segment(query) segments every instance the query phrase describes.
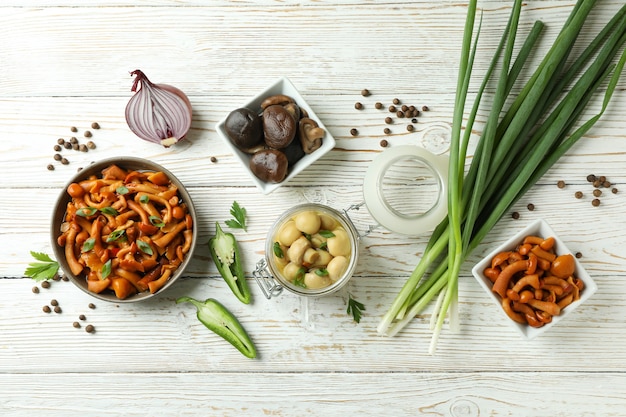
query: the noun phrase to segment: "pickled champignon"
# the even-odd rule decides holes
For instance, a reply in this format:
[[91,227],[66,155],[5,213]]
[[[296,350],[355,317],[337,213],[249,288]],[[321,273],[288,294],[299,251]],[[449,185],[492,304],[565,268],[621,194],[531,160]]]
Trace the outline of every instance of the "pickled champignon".
[[273,149],[267,149],[254,153],[250,159],[249,166],[254,175],[264,182],[278,183],[283,181],[287,175],[288,165],[288,160],[284,153]]
[[296,121],[292,115],[281,105],[272,105],[264,109],[262,117],[263,121],[263,131],[266,144],[270,147],[276,149],[283,149],[290,145],[296,135],[297,127]]
[[254,112],[247,108],[240,108],[230,112],[225,121],[225,129],[232,143],[236,146],[243,149],[255,147],[263,141],[263,123],[261,118]]
[[315,120],[308,118],[302,118],[299,122],[299,134],[302,147],[305,153],[309,154],[320,148],[322,144],[322,140],[326,132],[321,128],[319,126]]

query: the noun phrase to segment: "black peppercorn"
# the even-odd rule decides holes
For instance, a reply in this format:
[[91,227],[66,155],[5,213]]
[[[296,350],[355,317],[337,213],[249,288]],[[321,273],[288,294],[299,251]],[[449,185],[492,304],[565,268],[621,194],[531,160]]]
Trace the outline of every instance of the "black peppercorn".
[[411,122],[413,123],[417,123],[419,121],[415,118],[412,118]]
[[356,128],[352,128],[350,131],[350,134],[353,136],[357,136],[358,134],[358,130]]
[[46,305],[42,307],[42,309],[44,313],[50,313],[51,311],[50,307]]
[[58,306],[58,301],[56,299],[52,299],[50,302],[51,305],[54,306]]
[[96,122],[93,122],[91,125],[92,128],[98,130],[96,129],[100,129],[100,125]]
[[57,144],[58,145],[56,145],[52,148],[57,152],[59,152],[63,149],[62,148],[61,146]]
[[423,106],[422,106],[421,110],[424,111],[428,111],[429,109],[429,107],[425,105]]
[[385,123],[387,124],[391,124],[393,121],[391,117],[386,117],[385,119]]
[[512,214],[512,218],[515,219],[519,219],[520,216],[518,212],[513,212]]
[[381,109],[383,108],[383,104],[379,102],[376,102],[375,104],[375,108],[377,109]]
[[596,198],[592,200],[592,204],[595,208],[596,207],[600,205],[600,200]]
[[62,145],[66,142],[65,141],[64,138],[60,138],[58,139],[57,140],[57,144]]
[[210,159],[210,160],[212,163],[216,163],[217,162],[217,158],[214,156],[213,155]]
[[50,288],[50,283],[48,281],[44,281],[41,283],[41,287],[46,289]]
[[62,155],[57,153],[58,154],[54,154],[54,157],[53,155],[54,160],[59,161],[62,159]]
[[85,329],[86,332],[91,333],[95,332],[95,327],[92,325],[90,324],[86,326]]
[[75,126],[71,126],[70,129],[72,132],[77,132],[78,130]]
[[387,147],[388,145],[388,141],[384,139],[380,141],[380,146],[383,147]]
[[595,175],[591,174],[589,175],[588,175],[586,179],[587,179],[588,182],[593,183],[597,179]]
[[87,143],[87,147],[90,149],[95,149],[96,147],[95,143],[92,141],[88,141]]
[[575,194],[575,198],[580,199],[583,197],[583,193],[581,191],[577,191]]
[[75,328],[79,328],[81,327],[80,323],[75,321],[74,323],[73,321],[73,327]]
[[66,158],[62,158],[61,161],[62,164],[67,165],[69,164],[69,162]]
[[39,288],[37,286],[33,286],[35,287],[32,287],[32,292],[36,294],[39,293]]
[[397,110],[396,115],[398,118],[402,118],[404,117],[404,113],[402,111],[398,111]]
[[91,309],[95,309],[96,307],[93,303],[89,303],[88,307]]
[[593,194],[596,197],[600,197],[602,195],[602,191],[599,189],[594,189]]
[[533,211],[535,208],[534,204],[530,203],[527,205],[527,209],[530,211]]
[[62,311],[61,307],[57,306],[54,307],[54,312],[58,314],[60,314]]
[[392,100],[393,104],[397,104],[396,105],[400,104],[400,100],[397,98],[395,98]]
[[78,143],[78,139],[75,137],[71,137],[69,142],[72,144],[74,144]]
[[560,179],[557,183],[557,187],[560,188],[564,188],[566,184],[565,185],[565,181],[561,180]]
[[369,96],[370,95],[370,91],[368,89],[365,89],[361,90],[361,95],[365,97]]
[[84,132],[84,137],[88,138],[91,137],[92,137],[92,133],[91,132],[87,130],[87,131]]
[[385,134],[389,134],[391,133],[391,129],[387,128],[385,128],[384,131]]
[[363,104],[359,102],[356,102],[354,106],[355,108],[355,109],[359,110],[363,108]]
[[617,194],[618,193],[618,189],[616,188],[612,188],[612,190],[611,190],[613,194]]
[[414,126],[410,124],[408,125],[407,126],[407,131],[411,132],[412,131],[414,130]]
[[388,112],[394,113],[398,110],[397,109],[394,105],[390,105],[388,109],[390,111]]
[[583,257],[581,256],[583,256],[581,252],[576,252],[575,257],[579,259]]
[[47,168],[49,171],[53,171],[55,169],[53,165],[52,164],[48,164],[47,167]]
[[82,315],[79,315],[79,319],[82,321],[86,320],[86,318],[84,314],[80,314]]

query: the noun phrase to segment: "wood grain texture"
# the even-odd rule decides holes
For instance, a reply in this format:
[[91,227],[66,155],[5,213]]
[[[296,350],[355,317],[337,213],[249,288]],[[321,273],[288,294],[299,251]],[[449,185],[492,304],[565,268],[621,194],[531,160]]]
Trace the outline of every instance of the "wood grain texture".
[[[325,298],[302,299],[288,293],[266,301],[250,274],[263,255],[267,233],[278,216],[297,203],[316,202],[342,209],[363,201],[363,178],[372,161],[382,152],[381,138],[392,147],[409,143],[445,154],[449,138],[460,43],[466,9],[466,2],[420,1],[174,1],[28,0],[6,0],[0,9],[0,186],[0,414],[9,416],[160,415],[296,415],[573,416],[620,416],[626,405],[626,144],[626,82],[621,79],[612,102],[600,123],[559,161],[511,210],[520,213],[519,221],[506,215],[462,266],[460,281],[460,333],[443,330],[436,356],[429,355],[431,305],[394,339],[377,335],[376,326],[423,253],[429,236],[402,236],[377,227],[360,241],[358,267],[346,289]],[[60,281],[34,295],[35,282],[22,276],[32,250],[51,253],[50,218],[53,204],[76,169],[98,159],[131,154],[154,160],[172,171],[188,188],[198,212],[199,243],[184,277],[164,294],[135,305],[95,302],[68,282]],[[581,262],[600,287],[597,293],[560,324],[532,342],[521,339],[471,276],[471,267],[497,245],[538,217],[547,220],[572,251],[582,253]],[[281,76],[289,77],[338,142],[336,147],[303,173],[270,195],[261,195],[217,134],[214,125],[231,111]],[[132,83],[129,71],[142,68],[153,81],[175,85],[190,95],[195,117],[187,141],[167,150],[137,139],[129,130],[123,116]],[[248,232],[236,231],[254,300],[249,307],[238,302],[220,277],[205,246],[217,221],[225,221],[234,199],[249,210]],[[250,361],[199,323],[191,306],[174,304],[179,295],[220,299],[240,320],[258,345],[259,359]],[[535,0],[524,3],[520,30],[526,33],[537,18],[547,25],[530,67],[539,63],[573,6],[574,0]],[[479,1],[485,16],[475,72],[484,72],[511,7],[510,0]],[[388,105],[396,96],[405,103],[428,107],[409,133],[406,119],[385,125],[386,111],[373,108],[377,100]],[[81,137],[89,129],[97,148],[87,153],[62,151],[71,163],[63,166],[52,159],[57,138]],[[580,39],[588,41],[623,4],[620,0],[600,1]],[[592,207],[589,174],[605,175],[620,192],[604,191],[601,207]],[[360,324],[353,323],[345,310],[349,293],[367,306]],[[359,231],[376,224],[365,208],[351,214]],[[481,108],[470,147],[471,154],[490,109]],[[41,311],[54,298],[64,310],[58,314]],[[602,98],[596,97],[584,117],[589,118],[599,110]],[[71,326],[81,313],[87,315],[80,330]],[[87,323],[97,327],[93,335],[83,331]],[[373,92],[369,98],[359,95],[364,87]],[[101,124],[100,130],[90,130],[92,121]],[[528,80],[530,68],[520,76]],[[480,80],[472,82],[472,95]]]

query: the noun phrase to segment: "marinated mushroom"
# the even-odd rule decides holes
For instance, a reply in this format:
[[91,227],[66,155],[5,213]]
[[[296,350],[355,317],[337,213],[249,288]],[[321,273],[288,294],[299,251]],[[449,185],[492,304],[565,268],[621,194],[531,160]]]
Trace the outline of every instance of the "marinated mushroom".
[[327,241],[327,245],[329,253],[334,257],[339,256],[349,256],[351,251],[350,239],[347,232],[342,228],[337,228],[332,231],[334,236],[330,237]]
[[304,275],[304,284],[306,288],[313,289],[320,289],[328,286],[332,284],[331,279],[327,276],[321,276],[314,272],[309,272]]
[[272,105],[279,105],[284,106],[290,103],[295,103],[295,101],[292,97],[281,94],[273,95],[266,98],[261,102],[261,109],[264,110],[268,107]]
[[287,174],[288,166],[288,160],[284,153],[273,149],[267,149],[254,153],[250,160],[249,166],[254,175],[263,181],[266,182],[278,183],[284,180]]
[[230,112],[225,121],[225,129],[231,141],[238,147],[243,149],[247,148],[251,148],[259,144],[263,141],[263,124],[261,118],[254,112],[247,108],[240,108]]
[[302,147],[306,154],[310,154],[321,147],[323,138],[326,132],[321,128],[319,126],[315,120],[308,118],[302,118],[299,122],[299,135]]
[[296,134],[297,128],[297,122],[289,112],[282,105],[272,105],[264,109],[262,116],[263,122],[263,131],[266,144],[270,147],[276,149],[282,149],[287,147],[293,140]]
[[297,264],[302,265],[304,255],[307,249],[311,248],[311,244],[309,240],[304,236],[302,236],[295,241],[294,241],[287,251],[287,256],[290,261]]

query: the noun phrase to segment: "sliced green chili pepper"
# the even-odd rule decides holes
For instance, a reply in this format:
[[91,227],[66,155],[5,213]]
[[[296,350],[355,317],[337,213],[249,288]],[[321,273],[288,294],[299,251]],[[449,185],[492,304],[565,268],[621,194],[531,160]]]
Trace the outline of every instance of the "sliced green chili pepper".
[[207,328],[223,338],[234,346],[244,355],[249,358],[255,358],[257,355],[256,347],[245,330],[235,316],[220,303],[214,299],[208,299],[203,302],[194,299],[190,297],[185,296],[177,299],[176,303],[188,302],[193,304],[197,310],[197,318]]
[[232,291],[240,301],[246,304],[250,303],[251,294],[244,274],[239,248],[233,233],[224,233],[218,223],[216,223],[216,236],[209,240],[209,249],[215,264],[218,270]]

